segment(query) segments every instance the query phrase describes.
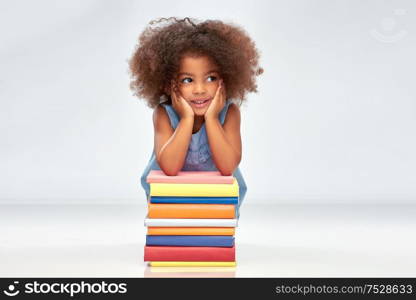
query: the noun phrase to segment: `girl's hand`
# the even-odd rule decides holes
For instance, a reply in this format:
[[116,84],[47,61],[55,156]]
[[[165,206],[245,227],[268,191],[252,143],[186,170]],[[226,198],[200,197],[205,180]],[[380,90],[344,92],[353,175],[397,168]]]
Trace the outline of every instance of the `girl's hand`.
[[225,105],[226,99],[226,94],[222,79],[220,82],[214,97],[207,110],[205,113],[204,117],[207,118],[218,118],[218,115]]
[[181,119],[186,118],[194,118],[194,112],[192,108],[188,103],[180,94],[177,89],[173,82],[171,92],[172,105],[175,110],[176,111],[177,111],[180,116]]

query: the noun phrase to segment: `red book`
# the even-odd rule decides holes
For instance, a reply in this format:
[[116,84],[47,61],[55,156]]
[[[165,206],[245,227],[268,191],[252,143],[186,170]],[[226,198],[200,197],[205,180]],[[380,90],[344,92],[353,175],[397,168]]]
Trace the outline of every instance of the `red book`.
[[180,246],[145,246],[144,253],[144,261],[235,261],[235,246],[231,247],[196,247],[188,246],[184,247]]

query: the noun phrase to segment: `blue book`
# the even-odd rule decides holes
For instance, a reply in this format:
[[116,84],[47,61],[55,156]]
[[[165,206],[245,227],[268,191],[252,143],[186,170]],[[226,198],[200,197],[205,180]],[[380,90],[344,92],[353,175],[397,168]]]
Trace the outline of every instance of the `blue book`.
[[203,246],[210,247],[208,246],[217,247],[233,247],[234,243],[234,236],[197,236],[175,235],[146,235],[146,245],[149,246]]
[[181,203],[188,204],[192,203],[201,204],[238,204],[238,197],[178,197],[154,196],[150,196],[150,202],[153,203]]

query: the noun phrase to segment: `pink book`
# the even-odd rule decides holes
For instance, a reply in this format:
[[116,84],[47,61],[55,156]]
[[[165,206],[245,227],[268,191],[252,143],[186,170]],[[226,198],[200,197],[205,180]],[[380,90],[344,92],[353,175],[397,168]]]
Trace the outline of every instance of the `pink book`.
[[166,175],[163,171],[159,170],[151,170],[147,177],[147,182],[150,183],[192,183],[198,184],[202,183],[211,184],[233,184],[234,177],[232,175],[228,176],[222,176],[219,171],[181,171],[175,176],[170,176]]

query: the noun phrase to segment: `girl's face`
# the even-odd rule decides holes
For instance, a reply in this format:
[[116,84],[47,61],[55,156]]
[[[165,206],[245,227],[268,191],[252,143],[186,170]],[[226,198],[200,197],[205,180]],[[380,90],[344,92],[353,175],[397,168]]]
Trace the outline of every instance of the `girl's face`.
[[185,55],[180,62],[177,80],[178,89],[183,98],[188,102],[197,116],[203,116],[207,110],[212,101],[218,87],[220,78],[219,69],[210,57],[206,56],[195,56]]

